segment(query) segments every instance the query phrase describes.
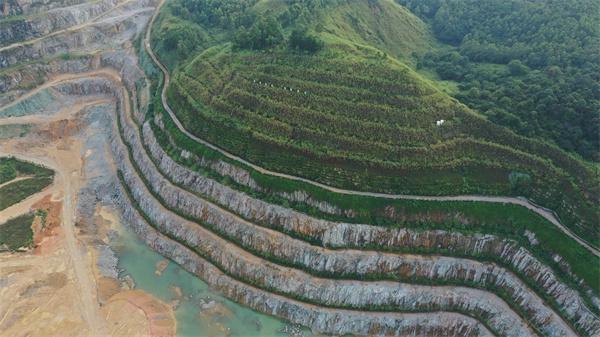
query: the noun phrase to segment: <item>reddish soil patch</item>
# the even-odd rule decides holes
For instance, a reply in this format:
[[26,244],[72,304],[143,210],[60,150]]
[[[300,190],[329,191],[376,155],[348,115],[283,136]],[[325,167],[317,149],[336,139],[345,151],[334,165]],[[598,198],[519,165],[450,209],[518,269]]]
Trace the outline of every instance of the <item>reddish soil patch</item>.
[[52,251],[56,246],[55,244],[60,233],[62,202],[58,201],[51,201],[51,195],[48,195],[33,205],[31,209],[42,211],[46,213],[45,219],[42,223],[40,228],[34,229],[34,254],[44,254]]

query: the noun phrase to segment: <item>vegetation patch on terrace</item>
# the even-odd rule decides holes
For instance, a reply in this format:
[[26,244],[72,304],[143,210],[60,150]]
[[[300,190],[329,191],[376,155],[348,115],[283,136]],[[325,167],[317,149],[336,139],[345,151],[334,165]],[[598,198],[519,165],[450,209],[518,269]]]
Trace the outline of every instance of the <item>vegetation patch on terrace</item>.
[[31,227],[35,216],[32,212],[24,215],[11,219],[0,225],[0,251],[4,247],[11,251],[15,251],[21,248],[30,248],[33,244],[33,231]]
[[10,157],[0,158],[0,184],[4,184],[0,189],[0,211],[23,200],[29,196],[38,192],[49,186],[53,182],[54,174],[52,170],[30,163]]

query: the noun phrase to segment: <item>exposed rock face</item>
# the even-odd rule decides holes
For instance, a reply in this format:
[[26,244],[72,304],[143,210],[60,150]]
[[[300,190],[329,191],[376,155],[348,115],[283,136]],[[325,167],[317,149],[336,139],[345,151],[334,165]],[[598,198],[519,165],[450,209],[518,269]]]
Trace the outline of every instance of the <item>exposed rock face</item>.
[[8,0],[1,4],[0,5],[0,17],[12,15],[27,15],[39,13],[51,10],[56,8],[60,8],[82,4],[90,0]]
[[264,291],[232,279],[184,246],[160,234],[145,222],[130,203],[124,192],[119,188],[119,202],[123,211],[123,217],[143,240],[159,253],[170,258],[205,281],[212,287],[220,291],[226,296],[237,302],[267,314],[278,316],[295,323],[310,327],[314,332],[341,335],[347,334],[387,336],[493,336],[490,331],[473,319],[459,314],[447,313],[420,313],[410,314],[388,313],[368,313],[337,309],[333,310],[306,304]]
[[[558,280],[551,269],[532,256],[529,252],[512,241],[500,239],[490,235],[466,235],[441,231],[427,231],[419,232],[406,229],[388,229],[375,226],[339,223],[318,219],[275,205],[269,204],[231,189],[179,165],[168,156],[157,143],[147,122],[143,129],[145,142],[161,170],[177,183],[188,187],[199,194],[208,196],[219,204],[247,218],[288,233],[296,233],[316,240],[328,247],[340,248],[347,247],[365,248],[378,247],[394,247],[409,251],[421,248],[441,248],[453,252],[457,255],[476,256],[484,255],[497,257],[534,281],[563,308],[570,319],[591,333],[599,331],[600,323],[585,305],[577,292]],[[462,281],[502,288],[511,294],[516,303],[525,307],[527,312],[541,312],[546,313],[538,316],[538,322],[546,322],[552,314],[537,296],[532,296],[532,291],[510,272],[496,266],[490,268],[483,265],[471,262],[467,270],[463,269],[466,264],[453,264],[454,259],[447,258],[442,267],[430,269],[426,267],[420,268],[413,264],[411,269],[427,271],[420,275],[435,276],[445,279],[463,277]],[[184,193],[169,192],[169,197],[164,198],[168,204],[172,197],[186,199],[178,206],[176,202],[170,205],[189,215],[200,217],[197,211],[206,208],[205,203]],[[240,230],[239,238],[247,238],[248,244],[259,241],[253,234],[261,231],[257,229]],[[290,248],[287,242],[272,250],[284,254]],[[309,261],[327,261],[332,265],[331,260],[313,254]],[[148,170],[144,173],[152,177],[151,181],[162,179],[159,174],[153,174]],[[526,303],[533,299],[535,311]],[[295,253],[290,251],[288,257],[294,258]],[[162,183],[162,190],[166,189],[166,183]],[[438,270],[445,270],[445,273],[437,274]],[[329,270],[334,273],[343,269]],[[235,228],[229,223],[228,229]],[[364,266],[369,264],[363,263],[356,266]],[[381,261],[378,265],[389,263]],[[144,159],[140,156],[140,164]],[[275,240],[262,240],[269,242]]]
[[342,215],[353,219],[356,215],[353,209],[343,209],[332,204],[322,201],[316,200],[303,190],[297,190],[293,192],[280,192],[274,193],[290,201],[303,203],[308,205],[314,207],[320,211],[327,214]]
[[467,255],[480,255],[495,256],[541,286],[547,294],[554,298],[569,317],[585,330],[593,335],[598,333],[600,324],[597,317],[587,308],[576,291],[558,280],[552,270],[534,257],[527,250],[510,240],[503,240],[491,235],[475,235],[469,236],[458,233],[451,233],[443,231],[433,231],[417,232],[405,229],[390,230],[366,225],[340,224],[338,226],[330,228],[323,233],[323,242],[331,247],[344,246],[350,243],[358,247],[371,247],[377,242],[383,246],[396,247],[403,247],[407,250],[423,247],[442,247],[457,253]]
[[[473,312],[487,319],[494,329],[508,335],[523,336],[533,335],[527,326],[504,302],[491,294],[472,289],[449,287],[434,287],[400,284],[389,282],[365,282],[321,279],[313,277],[301,271],[268,262],[246,252],[209,231],[170,212],[153,198],[149,197],[150,193],[131,166],[127,165],[129,161],[127,151],[117,136],[112,142],[112,146],[116,161],[133,196],[141,209],[163,233],[183,242],[201,256],[208,258],[229,274],[266,290],[270,290],[292,297],[297,297],[309,302],[330,306],[363,309],[398,310],[402,311],[413,310],[423,311],[440,310],[449,310],[463,312]],[[211,215],[209,210],[202,208],[203,215],[209,223],[215,215]],[[122,118],[121,123],[129,123]],[[149,180],[154,178],[144,174]],[[278,254],[274,250],[268,254]],[[472,296],[474,291],[479,296]]]
[[[280,192],[268,191],[257,183],[252,177],[248,171],[237,166],[229,163],[222,160],[208,159],[204,157],[199,157],[185,150],[182,150],[182,156],[191,160],[198,165],[213,170],[223,177],[228,177],[238,184],[259,192],[269,193],[283,198],[293,202],[303,203],[313,207],[324,213],[336,215],[341,215],[352,218],[356,216],[356,212],[351,209],[343,209],[330,203],[320,200],[315,199],[305,191],[301,190],[297,190],[292,192]],[[155,123],[163,128],[161,118],[157,114]]]
[[[160,175],[144,152],[139,136],[129,120],[121,115],[121,124],[124,129],[125,136],[132,149],[132,154],[149,183],[165,202],[180,212],[203,220],[213,225],[218,232],[223,233],[255,251],[261,251],[268,256],[276,256],[297,265],[320,272],[326,272],[332,275],[343,273],[354,273],[360,275],[399,272],[408,279],[412,277],[435,277],[441,280],[450,280],[466,282],[477,282],[482,286],[486,286],[488,281],[494,287],[504,287],[507,292],[514,294],[515,302],[519,303],[533,316],[538,324],[546,326],[547,331],[553,335],[569,335],[570,329],[536,296],[511,273],[492,265],[486,265],[472,261],[449,258],[431,260],[415,257],[404,260],[397,255],[387,254],[381,256],[357,251],[347,252],[333,252],[317,248],[279,233],[256,226],[223,211],[180,189],[173,186]],[[126,176],[132,190],[138,193],[137,198],[145,212],[153,219],[165,219],[161,214],[169,212],[158,204],[146,205],[149,199],[141,197],[148,193],[141,181],[135,181],[135,172],[131,172],[131,176]],[[174,237],[185,238],[212,236],[209,232],[202,234],[197,233],[201,229],[187,223],[195,234],[173,233]],[[162,226],[162,230],[169,232],[170,228],[188,222],[180,218]],[[207,243],[192,243],[191,247],[215,246]],[[167,155],[160,157],[165,161],[172,161]],[[119,158],[117,162],[126,162],[125,158]],[[467,275],[474,276],[476,279],[469,279]],[[147,123],[144,130],[148,131]]]
[[51,10],[45,15],[36,15],[6,22],[0,25],[0,46],[5,46],[15,42],[22,42],[37,37],[43,36],[59,30],[85,23],[107,12],[112,9],[118,4],[118,0],[103,0],[98,2],[94,2],[68,7],[59,8]]
[[148,0],[139,0],[138,6],[126,15],[121,15],[104,17],[78,29],[65,31],[55,35],[51,35],[25,43],[4,48],[0,48],[0,69],[15,65],[18,63],[41,59],[55,55],[66,54],[73,50],[80,52],[89,52],[99,49],[104,49],[111,46],[118,47],[129,41],[135,36],[140,33],[152,12],[152,7],[144,7]]
[[92,67],[92,63],[95,57],[91,56],[78,57],[70,60],[62,60],[58,59],[45,63],[32,64],[25,68],[14,71],[9,71],[3,72],[0,76],[0,93],[6,93],[14,89],[13,94],[3,100],[0,95],[0,104],[4,105],[20,94],[26,89],[39,85],[46,81],[50,75],[72,73],[79,73],[89,71]]
[[[82,1],[65,1],[76,6],[58,9],[46,15],[36,15],[33,19],[11,20],[5,25],[0,25],[0,35],[11,35],[12,25],[21,25],[14,22],[26,22],[30,27],[33,23],[46,27],[40,30],[52,30],[68,26],[69,30],[57,32],[23,44],[0,48],[0,68],[28,61],[34,61],[26,67],[8,68],[0,74],[0,94],[0,105],[6,104],[29,89],[42,84],[51,75],[82,72],[99,67],[100,58],[97,51],[112,47],[116,50],[128,48],[131,38],[140,32],[151,13],[155,0],[133,0],[127,1],[104,0],[77,5]],[[43,5],[44,1],[32,1],[33,5]],[[45,21],[57,21],[55,27]],[[55,4],[61,1],[52,1],[47,4]],[[55,12],[61,13],[56,19]],[[69,54],[75,50],[77,54]]]
[[[52,88],[61,95],[76,97],[113,97],[124,135],[122,139],[113,123],[109,123],[111,150],[131,196],[118,184],[111,190],[127,222],[149,246],[183,266],[232,299],[253,308],[310,327],[318,333],[400,336],[490,336],[492,330],[500,335],[513,336],[535,335],[527,320],[542,328],[544,334],[552,336],[572,336],[575,332],[540,297],[512,272],[498,265],[463,258],[374,252],[367,249],[391,248],[409,252],[433,248],[461,256],[495,256],[541,288],[565,310],[565,316],[591,335],[600,334],[600,322],[586,308],[577,292],[559,281],[550,269],[513,241],[482,235],[465,235],[440,231],[421,232],[325,221],[248,196],[179,165],[168,156],[156,141],[149,124],[143,124],[143,135],[122,109],[125,104],[142,105],[135,92],[145,85],[145,78],[131,57],[122,52],[95,52],[100,47],[130,48],[129,40],[140,32],[150,13],[154,0],[102,0],[86,3],[82,0],[6,0],[0,7],[1,16],[22,14],[27,16],[0,26],[0,69],[29,61],[35,62],[24,69],[6,69],[0,77],[0,106],[32,87],[40,84],[53,74],[81,73],[105,67],[116,68],[133,99],[126,102],[123,87],[110,76],[84,77],[59,83]],[[246,170],[222,161],[199,158],[202,166],[208,167],[244,186],[266,193]],[[352,212],[315,199],[303,191],[277,194],[286,199],[311,205],[326,213],[353,216]],[[185,216],[201,220],[201,226],[166,209],[161,203]],[[140,125],[145,117],[140,109],[133,109],[133,117]],[[16,40],[35,39],[27,43],[1,48]],[[412,284],[432,280],[437,286]],[[26,17],[50,9],[49,15]],[[107,254],[106,266],[113,266],[114,262]],[[142,172],[142,180],[134,168],[134,162]],[[77,50],[78,56],[60,56]],[[508,303],[494,294],[501,292]],[[133,207],[132,199],[143,213]],[[148,146],[150,158],[142,145]],[[160,203],[148,189],[159,196]],[[182,155],[193,158],[189,152]]]

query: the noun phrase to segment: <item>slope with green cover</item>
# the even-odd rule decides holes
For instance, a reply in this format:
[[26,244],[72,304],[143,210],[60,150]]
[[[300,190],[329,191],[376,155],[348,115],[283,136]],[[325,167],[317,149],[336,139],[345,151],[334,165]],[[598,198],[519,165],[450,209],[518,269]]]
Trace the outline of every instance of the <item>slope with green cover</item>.
[[589,160],[599,161],[600,157],[598,131],[600,123],[597,112],[600,108],[600,79],[598,75],[600,68],[600,3],[593,0],[560,1],[548,0],[539,1],[521,0],[496,1],[492,0],[397,0],[429,23],[436,37],[444,44],[442,48],[430,52],[420,60],[419,65],[436,71],[441,78],[458,82],[457,98],[487,115],[496,123],[507,126],[523,135],[541,137],[552,141],[568,151],[576,152]]
[[[172,56],[170,64],[174,71],[168,94],[171,106],[189,131],[237,155],[268,168],[301,176],[331,185],[360,190],[418,194],[479,194],[524,195],[558,212],[562,221],[594,244],[599,237],[596,227],[597,177],[589,165],[549,144],[519,136],[504,128],[496,126],[447,95],[406,65],[434,46],[425,25],[402,7],[390,1],[338,1],[323,5],[318,2],[297,2],[285,5],[281,2],[247,1],[236,10],[213,12],[226,14],[224,19],[199,19],[188,2],[176,2],[162,19],[165,30],[155,28],[155,34],[169,35],[171,26],[192,37],[200,36],[201,42],[183,52],[157,42],[162,59]],[[309,51],[298,50],[289,37],[294,31],[320,46]],[[399,44],[395,31],[418,35]],[[406,41],[421,41],[414,46]]]
[[53,183],[54,171],[37,165],[10,157],[0,157],[0,211],[20,202],[30,196],[42,190]]
[[31,227],[35,216],[33,213],[28,213],[9,220],[4,223],[0,224],[0,251],[6,250],[15,251],[22,248],[30,248],[33,244],[33,231]]

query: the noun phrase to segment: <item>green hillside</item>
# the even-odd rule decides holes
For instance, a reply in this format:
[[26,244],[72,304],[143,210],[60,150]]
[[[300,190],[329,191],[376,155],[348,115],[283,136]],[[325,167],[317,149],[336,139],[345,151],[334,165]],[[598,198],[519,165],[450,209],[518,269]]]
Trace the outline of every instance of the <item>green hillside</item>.
[[494,124],[438,89],[436,85],[413,70],[412,63],[436,46],[426,24],[392,1],[330,1],[325,5],[318,1],[234,1],[224,4],[218,1],[198,0],[172,2],[153,29],[159,55],[173,70],[172,82],[168,92],[169,103],[189,131],[237,155],[268,168],[305,177],[331,185],[353,189],[399,193],[448,195],[457,194],[522,195],[558,212],[562,221],[594,244],[598,238],[596,201],[598,184],[594,170],[586,163],[547,143],[522,137]]
[[372,46],[393,56],[408,60],[417,55],[421,55],[432,49],[433,37],[424,23],[406,9],[397,5],[391,1],[352,1],[336,6],[335,10],[326,10],[321,13],[320,20],[312,27],[319,32],[322,38],[329,39],[333,42],[339,39],[350,45]]

